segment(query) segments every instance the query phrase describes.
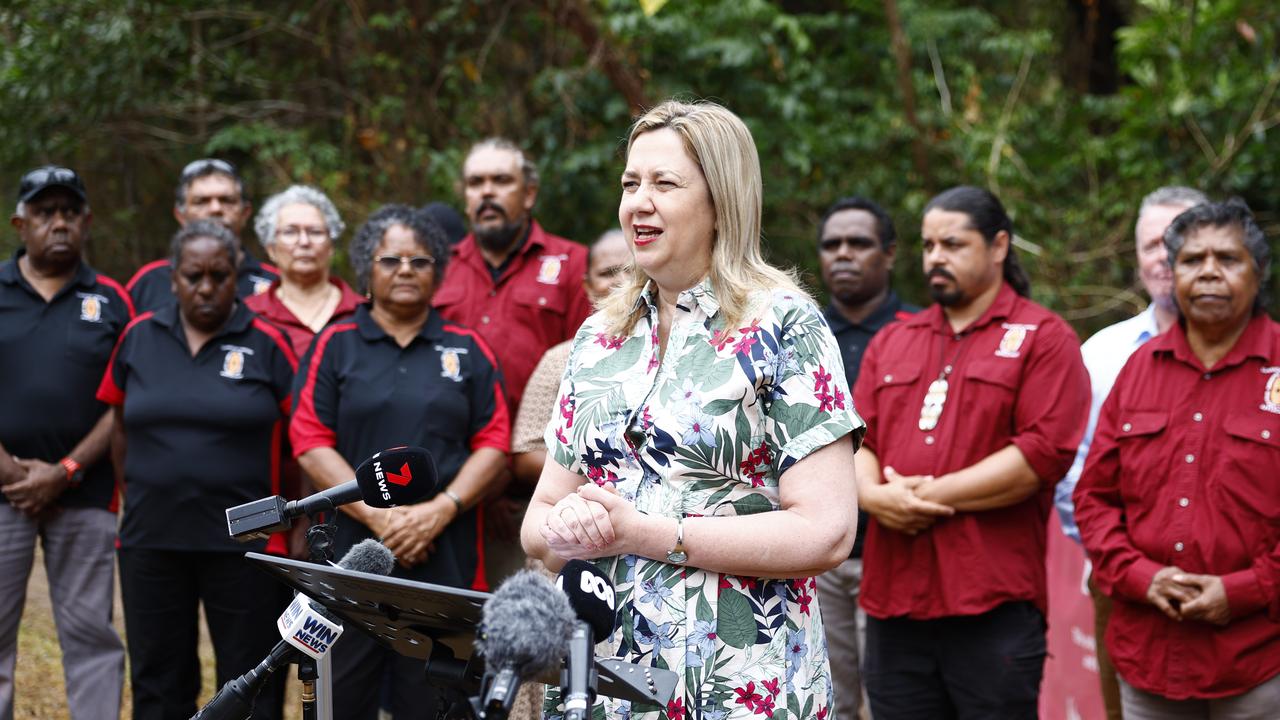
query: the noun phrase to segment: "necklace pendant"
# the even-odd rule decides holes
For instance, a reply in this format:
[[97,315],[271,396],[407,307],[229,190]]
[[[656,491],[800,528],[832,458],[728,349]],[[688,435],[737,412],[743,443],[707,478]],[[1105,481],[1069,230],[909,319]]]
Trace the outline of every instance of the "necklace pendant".
[[922,431],[926,432],[934,430],[937,426],[945,404],[949,388],[949,383],[945,375],[933,380],[928,388],[922,405],[918,422],[918,428]]

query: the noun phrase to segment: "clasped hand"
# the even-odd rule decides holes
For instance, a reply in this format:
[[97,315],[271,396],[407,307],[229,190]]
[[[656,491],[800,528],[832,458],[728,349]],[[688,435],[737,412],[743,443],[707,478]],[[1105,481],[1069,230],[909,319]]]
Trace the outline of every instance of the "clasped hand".
[[402,567],[409,568],[425,562],[435,550],[434,541],[450,521],[441,504],[425,502],[409,506],[385,510],[380,513],[379,527],[371,527]]
[[1230,620],[1230,610],[1223,582],[1219,576],[1188,573],[1175,566],[1166,566],[1156,573],[1147,591],[1147,599],[1171,619],[1176,621],[1189,620],[1200,620],[1218,625],[1226,625]]
[[588,559],[622,554],[622,540],[629,536],[627,531],[640,515],[632,504],[620,496],[612,486],[601,487],[588,482],[559,500],[547,513],[539,530],[551,551],[565,560]]
[[5,495],[12,507],[30,517],[35,517],[51,507],[68,486],[66,471],[62,465],[34,459],[24,459],[14,458],[16,464],[24,473],[21,479],[11,480],[0,485],[0,489]]
[[952,507],[921,499],[916,493],[917,489],[934,480],[933,476],[902,476],[892,467],[886,466],[883,471],[885,482],[876,488],[875,496],[869,503],[864,497],[864,509],[875,517],[880,524],[890,529],[914,535],[928,528],[940,518],[953,515],[955,511]]

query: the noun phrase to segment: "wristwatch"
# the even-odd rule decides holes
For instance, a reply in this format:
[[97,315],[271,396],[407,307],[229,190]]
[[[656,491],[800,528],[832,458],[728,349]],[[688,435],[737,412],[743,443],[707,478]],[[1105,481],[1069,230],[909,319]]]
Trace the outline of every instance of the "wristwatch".
[[78,487],[83,479],[83,470],[81,465],[68,455],[58,462],[65,469],[68,482],[71,487]]
[[687,562],[687,554],[683,542],[683,515],[678,518],[676,538],[675,545],[667,552],[666,561],[673,564],[681,565]]

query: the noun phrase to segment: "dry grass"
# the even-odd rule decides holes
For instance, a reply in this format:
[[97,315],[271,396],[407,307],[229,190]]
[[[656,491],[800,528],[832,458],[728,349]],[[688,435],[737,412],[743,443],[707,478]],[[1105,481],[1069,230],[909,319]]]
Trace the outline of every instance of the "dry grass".
[[[19,633],[18,661],[15,680],[15,720],[69,720],[60,650],[54,625],[41,553],[38,549],[28,588],[24,614]],[[200,652],[202,675],[202,687],[199,704],[203,705],[215,691],[213,654],[206,627],[201,622]],[[300,685],[293,675],[289,684],[285,712],[285,720],[298,720],[301,716],[299,702]],[[117,581],[114,620],[117,630],[124,637],[123,616]],[[132,714],[129,683],[126,674],[123,704],[121,718],[129,718]]]

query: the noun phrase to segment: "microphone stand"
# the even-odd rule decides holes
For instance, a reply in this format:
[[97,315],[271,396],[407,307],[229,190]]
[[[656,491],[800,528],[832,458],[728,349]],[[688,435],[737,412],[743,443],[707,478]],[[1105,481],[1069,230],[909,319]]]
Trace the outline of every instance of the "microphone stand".
[[[303,720],[332,720],[333,707],[331,654],[327,652],[319,662],[304,653],[298,652],[298,678],[302,686],[301,699]],[[311,524],[306,535],[310,563],[326,565],[332,562],[337,528],[333,518],[336,511],[330,502],[328,510],[319,510],[307,516]],[[321,512],[325,513],[325,521],[318,521]]]

